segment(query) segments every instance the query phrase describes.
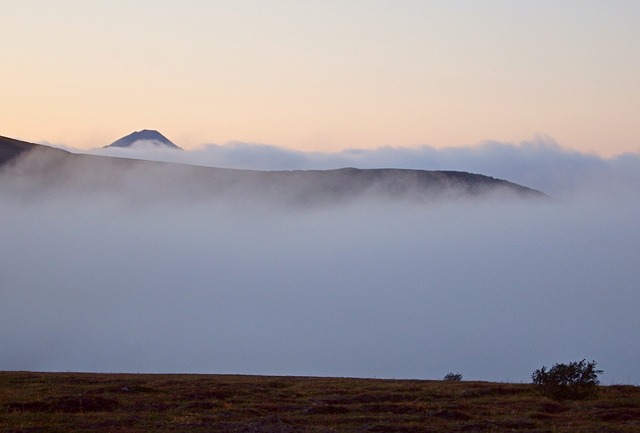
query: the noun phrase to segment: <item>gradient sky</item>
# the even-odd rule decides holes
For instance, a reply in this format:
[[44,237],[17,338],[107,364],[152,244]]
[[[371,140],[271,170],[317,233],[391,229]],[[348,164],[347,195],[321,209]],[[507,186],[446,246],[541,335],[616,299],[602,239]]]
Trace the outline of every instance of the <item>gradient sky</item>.
[[640,151],[640,25],[640,2],[635,0],[529,1],[397,1],[322,1],[96,0],[25,0],[3,2],[0,28],[0,135],[87,149],[107,144],[130,132],[145,128],[157,129],[184,148],[195,148],[204,143],[226,143],[233,140],[271,144],[304,151],[425,145],[443,147],[475,145],[487,139],[518,143],[541,133],[568,148],[607,156]]

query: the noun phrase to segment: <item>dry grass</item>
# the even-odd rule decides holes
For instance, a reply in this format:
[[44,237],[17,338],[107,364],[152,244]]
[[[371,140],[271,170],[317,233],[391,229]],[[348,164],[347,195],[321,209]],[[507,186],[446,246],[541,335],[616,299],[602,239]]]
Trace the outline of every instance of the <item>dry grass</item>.
[[640,388],[631,386],[615,386],[601,387],[597,396],[591,400],[557,402],[538,395],[531,385],[473,382],[246,376],[216,375],[148,375],[5,372],[0,374],[0,432],[157,432],[449,432],[636,432],[640,431]]

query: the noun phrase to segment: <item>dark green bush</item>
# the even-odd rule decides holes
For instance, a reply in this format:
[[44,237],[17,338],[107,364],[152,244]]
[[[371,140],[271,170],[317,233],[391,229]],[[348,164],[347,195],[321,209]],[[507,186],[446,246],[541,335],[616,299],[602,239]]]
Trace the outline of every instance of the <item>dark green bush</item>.
[[597,391],[597,387],[599,384],[598,375],[604,372],[601,370],[596,370],[596,361],[586,362],[584,359],[578,362],[572,362],[568,364],[557,363],[548,370],[545,366],[535,371],[531,376],[534,384],[543,395],[558,400],[578,400],[587,398],[593,396]]
[[445,375],[443,379],[445,381],[461,381],[463,376],[461,373],[454,373],[450,372]]

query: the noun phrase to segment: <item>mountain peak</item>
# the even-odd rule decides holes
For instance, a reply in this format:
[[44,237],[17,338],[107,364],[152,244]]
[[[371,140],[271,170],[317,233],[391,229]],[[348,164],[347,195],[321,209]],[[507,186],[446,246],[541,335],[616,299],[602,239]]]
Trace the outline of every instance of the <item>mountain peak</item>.
[[106,146],[104,146],[105,148],[112,147],[128,148],[133,146],[138,142],[145,142],[150,143],[158,147],[166,147],[176,149],[182,149],[172,142],[159,132],[155,130],[144,129],[140,131],[136,131],[126,136],[121,138]]

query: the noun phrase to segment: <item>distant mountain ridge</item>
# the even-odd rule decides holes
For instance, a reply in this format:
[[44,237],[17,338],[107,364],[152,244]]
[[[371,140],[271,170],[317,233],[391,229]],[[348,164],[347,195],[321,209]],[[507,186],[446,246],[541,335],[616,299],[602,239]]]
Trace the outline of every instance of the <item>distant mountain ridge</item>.
[[159,147],[166,147],[174,149],[182,149],[175,144],[158,131],[145,129],[140,131],[136,131],[126,136],[119,139],[108,145],[104,146],[106,148],[113,147],[126,148],[134,146],[138,142],[149,142]]
[[385,201],[409,200],[422,203],[460,198],[478,198],[495,195],[528,199],[549,198],[542,192],[504,180],[484,175],[458,171],[441,171],[385,168],[371,169],[346,168],[326,170],[306,170],[270,171],[231,169],[75,153],[43,145],[34,144],[0,136],[0,172],[12,174],[4,178],[7,182],[14,181],[22,185],[21,179],[28,179],[37,192],[44,193],[52,189],[73,187],[81,189],[90,185],[94,188],[139,195],[140,200],[168,200],[205,201],[217,199],[240,203],[267,202],[277,205],[322,206],[348,202],[365,197]]

